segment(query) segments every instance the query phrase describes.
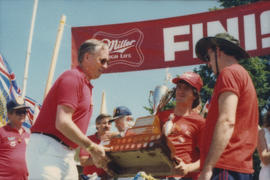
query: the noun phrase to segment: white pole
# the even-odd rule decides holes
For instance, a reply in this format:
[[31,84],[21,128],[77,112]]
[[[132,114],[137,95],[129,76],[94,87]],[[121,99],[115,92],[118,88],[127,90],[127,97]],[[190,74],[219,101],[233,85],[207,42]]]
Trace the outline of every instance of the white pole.
[[51,62],[51,64],[48,77],[45,91],[44,96],[44,100],[46,96],[51,87],[53,77],[57,60],[60,46],[61,41],[63,33],[64,27],[66,20],[66,16],[64,15],[62,15],[59,25],[58,30],[58,32],[56,40],[53,54]]
[[27,53],[26,56],[25,65],[24,78],[23,82],[22,97],[24,99],[26,93],[26,89],[28,76],[28,71],[30,56],[31,52],[32,40],[34,28],[34,26],[36,15],[38,4],[38,0],[34,0],[34,4],[32,18],[31,26],[30,31],[28,43]]
[[100,110],[100,114],[105,113],[106,114],[107,113],[106,102],[106,96],[104,90],[102,93],[101,107]]

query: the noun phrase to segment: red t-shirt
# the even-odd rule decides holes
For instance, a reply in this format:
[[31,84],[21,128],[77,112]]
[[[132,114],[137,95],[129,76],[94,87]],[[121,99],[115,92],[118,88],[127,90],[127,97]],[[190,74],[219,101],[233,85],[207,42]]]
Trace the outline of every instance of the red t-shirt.
[[258,128],[258,105],[256,92],[251,79],[248,73],[240,64],[235,64],[230,66],[223,69],[219,75],[217,80],[211,100],[208,115],[207,114],[205,129],[203,137],[203,142],[201,150],[201,168],[204,163],[206,157],[211,143],[214,130],[218,117],[218,99],[219,95],[225,92],[232,92],[238,96],[238,101],[236,113],[236,119],[235,124],[234,131],[230,140],[228,144],[217,163],[215,167],[234,171],[242,173],[253,173],[252,155],[256,147],[257,142]]
[[92,89],[93,87],[87,79],[85,75],[79,67],[77,68],[70,70],[64,72],[56,81],[43,102],[41,110],[36,120],[35,124],[31,127],[31,132],[41,132],[55,135],[72,148],[76,148],[78,145],[74,143],[67,138],[60,132],[56,129],[55,124],[56,119],[57,105],[65,105],[73,109],[74,111],[72,118],[73,121],[85,135],[93,111],[92,96]]
[[20,180],[24,180],[28,179],[28,174],[25,157],[26,147],[26,142],[29,138],[29,133],[24,130],[22,134],[19,133],[18,130],[13,128],[8,125],[5,126],[0,128],[0,179],[3,180],[9,180],[13,179]]
[[[176,116],[176,114],[173,120],[173,125],[172,132],[169,134],[168,139],[173,145],[175,149],[175,153],[174,156],[181,158],[186,164],[195,162],[199,160],[200,154],[200,149],[199,151],[200,143],[200,137],[205,123],[205,119],[201,116],[198,114],[194,112],[193,111],[190,115],[186,116]],[[168,120],[168,116],[172,113],[173,113],[173,110],[169,110],[160,113],[159,116],[161,123],[162,127],[167,120]],[[186,178],[191,177],[194,179],[198,178],[199,173],[190,173],[185,176]]]
[[[102,176],[106,174],[106,173],[102,168],[98,168],[94,165],[90,165],[88,166],[84,166],[83,170],[83,174],[87,175],[89,174],[93,174],[95,172],[99,175],[97,176]],[[97,134],[93,134],[93,135],[88,136],[89,139],[97,144],[100,144],[100,139],[98,139]],[[91,157],[91,156],[85,149],[81,148],[80,147],[80,152],[79,156],[81,157],[82,156],[86,156]]]

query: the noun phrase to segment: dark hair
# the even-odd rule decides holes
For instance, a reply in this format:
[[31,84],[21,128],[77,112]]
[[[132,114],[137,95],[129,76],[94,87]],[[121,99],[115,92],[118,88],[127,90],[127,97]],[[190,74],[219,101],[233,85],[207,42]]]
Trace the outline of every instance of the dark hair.
[[112,118],[112,116],[111,115],[102,113],[102,114],[99,115],[96,119],[96,124],[98,124],[105,118]]
[[96,39],[90,39],[88,40],[81,44],[81,45],[78,51],[78,62],[81,63],[83,59],[84,54],[87,53],[95,54],[98,50],[103,49],[107,47],[109,47],[105,43]]
[[269,108],[263,120],[263,125],[266,127],[270,127],[270,108]]
[[236,59],[238,60],[242,59],[241,53],[240,55],[237,49],[234,49],[228,46],[227,44],[218,43],[213,45],[208,49],[213,49],[211,50],[216,51],[217,47],[219,47],[220,51],[221,51],[225,54],[231,56],[232,56]]

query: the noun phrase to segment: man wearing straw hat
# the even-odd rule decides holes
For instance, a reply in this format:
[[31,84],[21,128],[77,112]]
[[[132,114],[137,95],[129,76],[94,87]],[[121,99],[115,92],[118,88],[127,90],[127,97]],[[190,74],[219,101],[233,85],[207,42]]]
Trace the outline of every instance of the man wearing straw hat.
[[207,64],[217,76],[215,87],[213,92],[209,109],[206,119],[206,123],[202,141],[203,142],[200,153],[201,167],[202,170],[199,179],[202,180],[217,179],[240,180],[251,180],[253,171],[252,155],[256,147],[258,131],[258,104],[256,92],[252,80],[247,72],[242,66],[238,64],[238,60],[250,58],[248,53],[239,46],[239,41],[227,33],[220,33],[213,37],[205,37],[198,41],[196,45],[196,53],[198,58],[206,62]]
[[85,134],[93,111],[92,94],[92,86],[89,80],[97,79],[104,71],[108,66],[109,51],[107,45],[102,42],[95,39],[91,39],[86,41],[79,47],[78,58],[79,66],[73,69],[65,71],[56,81],[44,100],[41,110],[34,124],[31,129],[31,134],[29,143],[27,147],[26,156],[29,173],[29,179],[46,179],[51,180],[74,179],[78,179],[78,175],[74,158],[75,148],[79,146],[85,149],[91,154],[94,164],[98,167],[105,169],[108,161],[105,155],[104,148],[90,140]]

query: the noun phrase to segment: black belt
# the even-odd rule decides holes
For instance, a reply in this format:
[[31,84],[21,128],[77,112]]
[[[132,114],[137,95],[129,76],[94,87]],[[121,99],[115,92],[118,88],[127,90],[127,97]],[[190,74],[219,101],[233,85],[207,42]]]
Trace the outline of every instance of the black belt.
[[61,144],[67,147],[69,149],[73,149],[71,148],[65,143],[56,136],[51,134],[39,132],[31,132],[33,133],[40,134],[48,136],[52,138]]

